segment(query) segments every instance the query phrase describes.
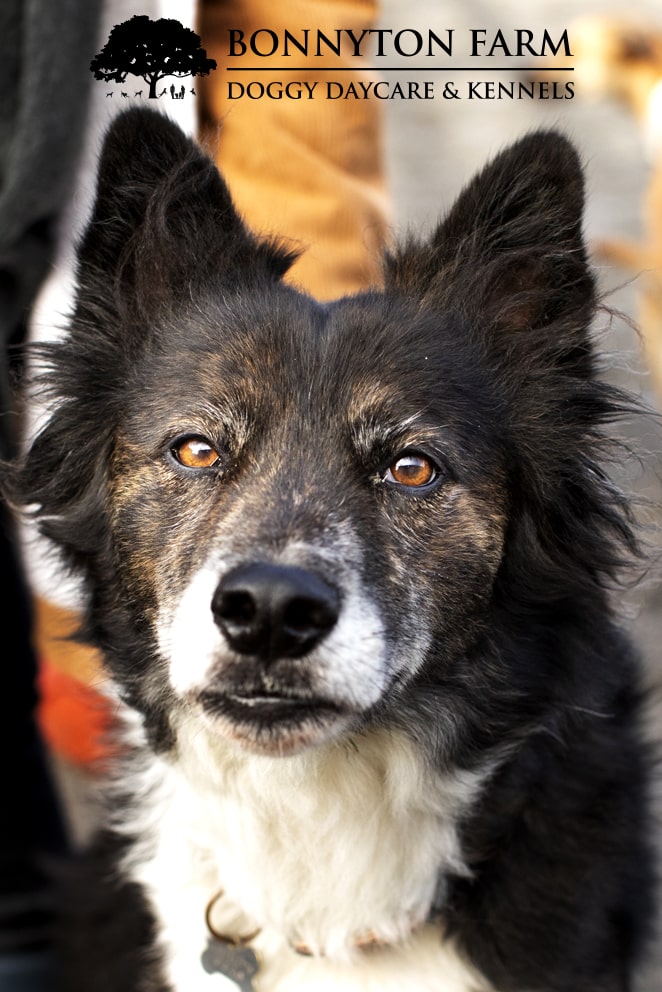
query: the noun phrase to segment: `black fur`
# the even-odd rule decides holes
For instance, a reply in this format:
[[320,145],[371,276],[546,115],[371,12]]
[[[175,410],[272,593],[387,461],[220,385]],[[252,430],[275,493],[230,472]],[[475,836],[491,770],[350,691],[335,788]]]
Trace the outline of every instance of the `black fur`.
[[[582,238],[583,181],[576,153],[558,133],[536,133],[509,148],[474,179],[428,241],[408,243],[385,260],[385,289],[323,306],[279,281],[293,258],[275,245],[256,241],[238,217],[216,168],[168,121],[146,111],[129,111],[114,124],[103,152],[96,209],[80,251],[78,299],[69,337],[45,350],[51,367],[44,380],[58,404],[16,476],[18,498],[38,504],[43,529],[84,577],[89,597],[85,635],[99,646],[127,701],[142,712],[156,749],[174,747],[169,715],[176,704],[154,642],[155,570],[187,574],[206,524],[244,507],[238,549],[331,530],[348,515],[371,550],[364,564],[364,581],[388,607],[392,634],[410,622],[398,562],[420,595],[433,643],[415,676],[399,675],[390,693],[357,718],[356,727],[401,727],[439,767],[477,768],[487,754],[508,754],[462,831],[472,878],[449,878],[442,913],[470,957],[502,992],[627,992],[652,918],[652,859],[649,841],[648,756],[642,740],[637,661],[613,621],[608,596],[621,568],[638,552],[630,509],[600,467],[608,448],[608,427],[627,401],[598,379],[589,331],[597,300]],[[163,450],[202,396],[220,413],[206,418],[207,434],[223,453],[226,487],[212,498],[218,479],[201,482],[195,497],[164,463]],[[420,413],[445,482],[427,497],[395,494],[374,481],[406,441],[395,432],[402,419]],[[503,545],[487,554],[477,536],[475,516],[454,518],[444,503],[445,484],[469,490]],[[306,496],[305,509],[294,513],[288,500],[295,489]],[[165,559],[164,547],[175,528],[178,560]],[[356,394],[375,398],[357,409]]]
[[60,910],[54,940],[54,971],[56,992],[88,992],[92,988],[99,992],[162,992],[165,988],[161,973],[156,927],[140,886],[121,877],[117,868],[120,858],[127,854],[127,838],[120,840],[116,835],[104,830],[95,839],[94,843],[73,861],[60,868],[56,877],[60,895]]

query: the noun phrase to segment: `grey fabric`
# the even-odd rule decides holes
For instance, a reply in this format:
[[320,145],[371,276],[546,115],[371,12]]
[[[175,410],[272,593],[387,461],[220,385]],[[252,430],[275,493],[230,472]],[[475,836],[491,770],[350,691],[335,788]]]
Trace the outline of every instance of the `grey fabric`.
[[[77,156],[82,143],[87,97],[93,79],[88,67],[95,50],[100,3],[95,0],[0,0],[0,456],[11,454],[17,443],[12,425],[9,383],[10,345],[20,342],[25,332],[29,310],[54,254],[57,220],[71,190]],[[6,759],[2,767],[2,811],[0,815],[0,988],[25,992],[51,992],[51,967],[47,950],[52,923],[52,896],[46,864],[66,852],[67,840],[57,797],[34,718],[36,664],[30,641],[30,604],[20,566],[11,516],[4,504],[0,506],[0,586],[2,590],[2,622],[5,638],[2,659],[3,692],[0,696],[0,747]]]
[[[57,217],[71,189],[76,159],[81,146],[87,99],[93,78],[88,66],[96,50],[101,0],[0,0],[0,334],[2,377],[0,384],[0,413],[5,414],[9,403],[7,383],[7,347],[21,338],[30,305],[45,275],[53,252]],[[10,443],[7,426],[2,417],[0,430],[5,454]]]

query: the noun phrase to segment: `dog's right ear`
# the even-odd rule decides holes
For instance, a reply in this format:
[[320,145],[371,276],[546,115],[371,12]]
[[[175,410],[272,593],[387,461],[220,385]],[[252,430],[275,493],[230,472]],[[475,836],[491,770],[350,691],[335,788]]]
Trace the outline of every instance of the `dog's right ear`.
[[386,281],[388,289],[396,289],[422,305],[461,314],[495,356],[512,366],[515,355],[524,366],[532,356],[538,367],[572,366],[580,376],[591,373],[590,348],[587,329],[595,308],[595,289],[582,234],[584,184],[580,160],[571,143],[560,133],[543,131],[526,135],[494,158],[464,189],[448,214],[425,243],[411,242],[387,259]]
[[118,116],[108,131],[100,158],[96,199],[93,214],[79,251],[79,281],[83,295],[107,297],[109,284],[122,311],[138,306],[145,311],[162,299],[186,298],[195,284],[217,280],[227,282],[259,271],[263,277],[279,279],[292,262],[294,257],[273,244],[256,240],[244,225],[235,208],[229,192],[214,163],[167,116],[152,110],[132,109]]

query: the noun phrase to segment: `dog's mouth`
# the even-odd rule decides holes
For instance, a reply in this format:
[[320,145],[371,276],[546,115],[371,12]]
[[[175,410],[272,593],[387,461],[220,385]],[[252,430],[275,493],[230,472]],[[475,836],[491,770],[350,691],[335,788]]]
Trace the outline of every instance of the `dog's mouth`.
[[301,719],[314,714],[319,715],[324,712],[340,713],[340,707],[328,700],[323,700],[310,697],[278,692],[250,691],[234,691],[225,693],[203,692],[200,697],[200,701],[206,712],[213,714],[233,715],[238,719],[254,719],[260,721],[273,721]]
[[282,755],[291,754],[337,736],[352,718],[352,714],[332,700],[284,691],[233,689],[225,691],[202,690],[196,697],[196,701],[215,731],[249,749],[260,753]]

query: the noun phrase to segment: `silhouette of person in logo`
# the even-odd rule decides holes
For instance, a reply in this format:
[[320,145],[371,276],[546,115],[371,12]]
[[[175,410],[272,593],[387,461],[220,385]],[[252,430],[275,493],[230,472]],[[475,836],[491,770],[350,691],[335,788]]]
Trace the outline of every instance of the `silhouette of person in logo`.
[[171,84],[170,90],[171,98],[173,99],[177,98],[175,96],[175,89],[174,84]]

